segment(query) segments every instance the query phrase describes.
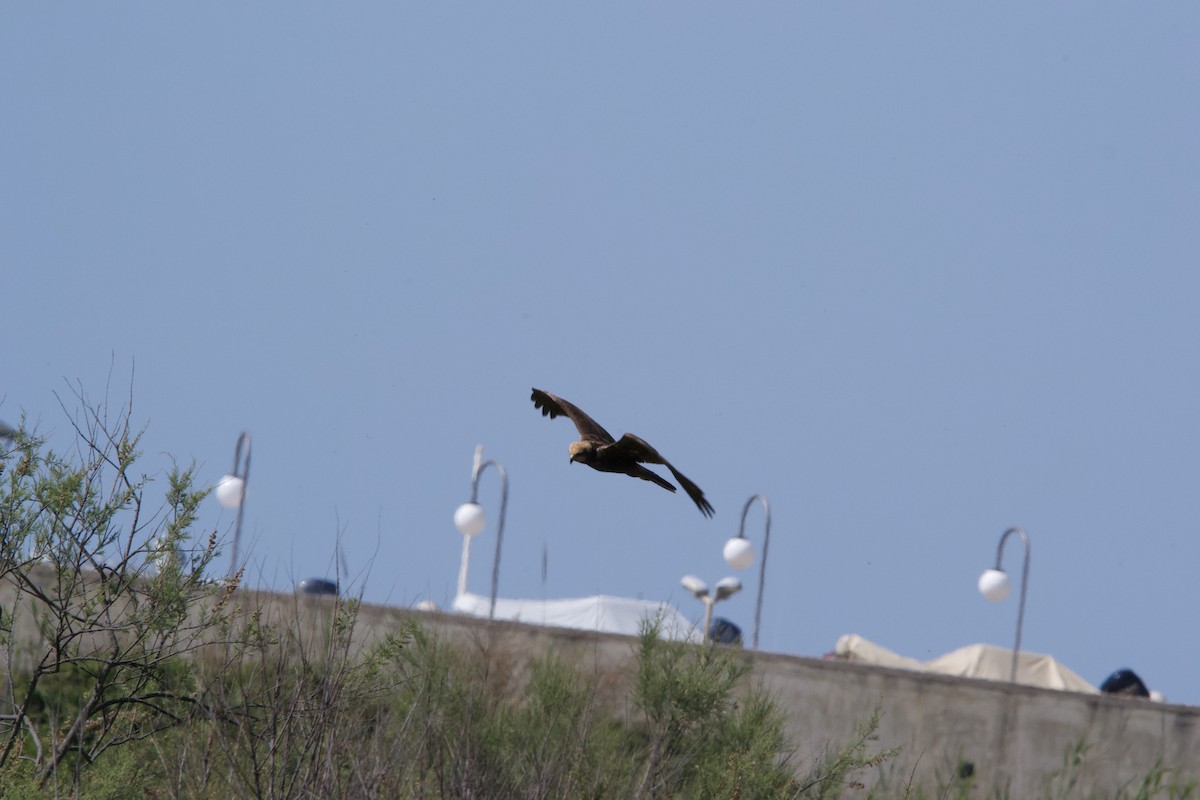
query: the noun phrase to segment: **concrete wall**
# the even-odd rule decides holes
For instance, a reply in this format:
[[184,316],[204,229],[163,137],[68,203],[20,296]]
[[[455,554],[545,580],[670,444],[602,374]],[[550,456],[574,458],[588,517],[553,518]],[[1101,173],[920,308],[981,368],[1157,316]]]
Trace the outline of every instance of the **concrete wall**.
[[[974,771],[974,797],[987,797],[998,791],[1012,798],[1114,796],[1121,787],[1132,788],[1159,766],[1176,770],[1165,782],[1200,780],[1200,708],[1160,704],[1141,699],[1075,693],[771,653],[745,653],[752,664],[751,679],[768,689],[788,712],[788,733],[795,750],[794,762],[801,774],[831,748],[844,747],[876,709],[880,714],[878,733],[870,752],[898,746],[903,750],[867,779],[869,784],[880,783],[900,796],[911,778],[913,792],[936,797],[968,762]],[[362,613],[363,635],[368,639],[412,613],[427,626],[481,648],[496,648],[516,670],[541,654],[551,651],[608,679],[629,671],[634,659],[634,638],[509,623],[370,607]],[[1065,764],[1077,754],[1081,756],[1072,767]]]
[[[903,785],[916,768],[916,784],[929,793],[952,778],[962,762],[972,764],[976,786],[1009,791],[1012,797],[1039,797],[1075,778],[1077,787],[1069,796],[1112,796],[1118,787],[1144,779],[1157,765],[1180,768],[1190,778],[1200,778],[1200,708],[1162,705],[1139,699],[1064,692],[994,682],[763,653],[755,658],[755,675],[770,687],[790,714],[790,731],[801,754],[816,754],[826,743],[844,741],[877,706],[880,712],[879,744],[904,748],[880,777],[893,785]],[[1082,758],[1075,770],[1064,769],[1066,758],[1082,745]]]
[[[1200,708],[1157,704],[1145,700],[1063,692],[841,662],[743,651],[751,666],[750,679],[768,689],[788,713],[788,734],[795,749],[793,763],[801,775],[828,750],[849,744],[857,728],[878,709],[881,722],[870,752],[898,746],[903,751],[866,779],[871,784],[882,782],[889,790],[884,796],[901,796],[911,776],[913,789],[929,797],[938,796],[963,763],[973,764],[975,787],[971,797],[992,797],[994,789],[1012,798],[1114,796],[1120,788],[1143,780],[1157,765],[1181,771],[1166,782],[1200,778]],[[632,673],[636,640],[628,637],[469,618],[456,615],[364,605],[358,618],[357,644],[362,647],[395,630],[407,619],[417,619],[427,630],[494,656],[497,666],[512,669],[519,682],[533,661],[550,652],[594,674],[598,684],[619,691]],[[311,635],[321,635],[333,607],[332,598],[241,592],[232,601],[244,611],[259,610],[265,621],[301,625]],[[40,636],[27,613],[6,648],[27,655],[40,646]],[[0,584],[0,607],[12,608],[12,586]],[[1064,772],[1064,759],[1083,744],[1079,765]],[[1074,777],[1076,783],[1070,793],[1053,791]]]

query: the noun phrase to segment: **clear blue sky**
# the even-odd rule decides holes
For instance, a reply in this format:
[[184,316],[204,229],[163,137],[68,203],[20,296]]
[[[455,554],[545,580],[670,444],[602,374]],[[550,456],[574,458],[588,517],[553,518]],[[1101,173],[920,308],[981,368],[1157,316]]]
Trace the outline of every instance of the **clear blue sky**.
[[[71,431],[55,398],[77,381],[98,399],[111,372],[117,398],[133,383],[134,419],[147,424],[145,469],[195,459],[207,483],[229,470],[238,432],[251,431],[254,452],[244,531],[257,584],[285,588],[298,578],[331,573],[336,533],[370,602],[452,601],[461,542],[450,515],[467,498],[474,445],[509,469],[511,492],[499,591],[504,597],[645,596],[700,614],[678,578],[728,574],[720,553],[748,496],[765,493],[775,513],[761,638],[764,649],[819,657],[850,631],[922,660],[979,640],[1011,646],[1017,603],[986,604],[974,587],[1008,525],[1024,525],[1034,543],[1024,646],[1052,654],[1093,683],[1126,665],[1174,701],[1197,703],[1196,570],[1200,560],[1200,367],[1200,9],[1189,3],[641,4],[281,3],[7,3],[0,16],[0,243],[5,341],[0,420],[27,418],[61,445]],[[683,495],[567,463],[570,423],[542,419],[528,400],[533,385],[575,401],[615,434],[640,433],[704,489],[718,513],[707,521]],[[747,589],[719,611],[750,631],[757,577],[744,574]],[[229,532],[233,518],[210,499],[202,526]],[[480,497],[495,521],[499,483],[485,472]],[[488,556],[471,573],[471,590],[488,591]],[[1020,547],[1010,548],[1004,566],[1019,575]]]

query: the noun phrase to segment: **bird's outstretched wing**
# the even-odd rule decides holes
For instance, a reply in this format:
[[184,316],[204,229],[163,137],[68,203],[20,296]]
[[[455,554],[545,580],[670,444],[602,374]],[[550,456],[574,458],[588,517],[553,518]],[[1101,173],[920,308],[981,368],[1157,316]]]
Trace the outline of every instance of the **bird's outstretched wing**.
[[623,453],[638,462],[644,463],[659,464],[666,466],[688,495],[706,517],[711,517],[714,513],[714,509],[704,496],[702,490],[694,483],[681,473],[646,442],[636,435],[625,433],[620,440],[609,446],[605,450]]
[[569,418],[574,424],[581,438],[603,444],[612,444],[615,440],[606,430],[576,406],[567,401],[547,392],[533,388],[531,398],[535,406],[541,410],[543,415],[553,419],[561,415]]

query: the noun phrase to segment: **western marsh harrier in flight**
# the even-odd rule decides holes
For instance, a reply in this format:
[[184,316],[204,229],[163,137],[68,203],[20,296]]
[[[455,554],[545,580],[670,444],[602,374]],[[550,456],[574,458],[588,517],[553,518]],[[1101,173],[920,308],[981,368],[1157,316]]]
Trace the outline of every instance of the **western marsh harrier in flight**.
[[705,498],[701,489],[677,470],[651,446],[639,437],[627,432],[617,441],[602,427],[576,406],[552,394],[535,388],[530,396],[535,406],[552,419],[565,415],[574,423],[581,438],[569,445],[570,461],[585,464],[599,471],[621,473],[652,482],[671,492],[676,492],[676,487],[641,464],[646,463],[666,466],[688,495],[706,517],[711,517],[715,511]]

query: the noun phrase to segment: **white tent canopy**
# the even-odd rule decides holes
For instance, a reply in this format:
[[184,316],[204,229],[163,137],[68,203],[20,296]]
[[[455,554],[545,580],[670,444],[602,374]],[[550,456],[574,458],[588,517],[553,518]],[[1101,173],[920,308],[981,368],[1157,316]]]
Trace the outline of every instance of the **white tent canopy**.
[[[646,619],[658,620],[660,637],[668,639],[699,641],[699,632],[693,624],[677,610],[668,604],[650,601],[598,595],[585,598],[553,600],[526,600],[496,599],[494,618],[523,622],[531,624],[570,628],[635,636],[640,634],[642,621]],[[489,598],[463,592],[457,596],[453,605],[454,611],[481,617],[489,617]]]
[[[1011,673],[1012,650],[987,644],[972,644],[926,662],[922,662],[898,654],[855,634],[839,637],[835,653],[836,657],[843,660],[965,677],[1008,682]],[[1097,689],[1078,675],[1048,655],[1023,651],[1018,654],[1016,681],[1025,685],[1087,693],[1097,693]]]

